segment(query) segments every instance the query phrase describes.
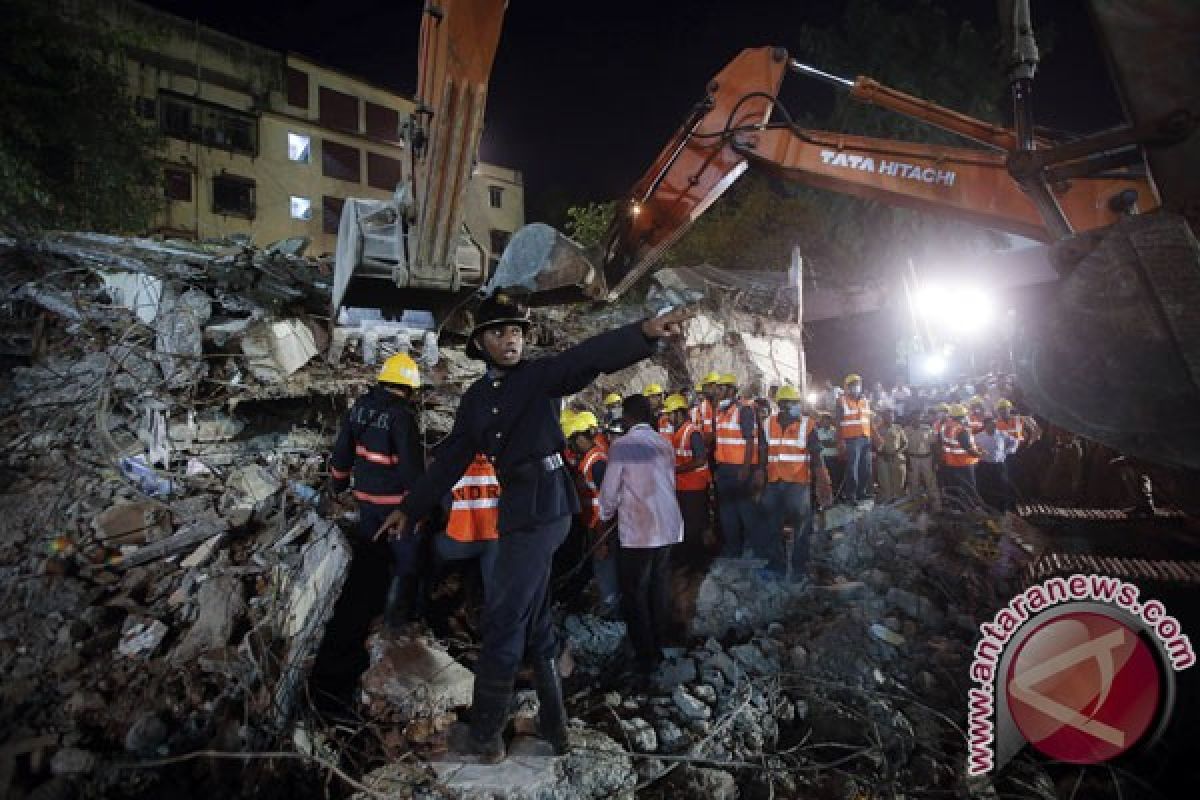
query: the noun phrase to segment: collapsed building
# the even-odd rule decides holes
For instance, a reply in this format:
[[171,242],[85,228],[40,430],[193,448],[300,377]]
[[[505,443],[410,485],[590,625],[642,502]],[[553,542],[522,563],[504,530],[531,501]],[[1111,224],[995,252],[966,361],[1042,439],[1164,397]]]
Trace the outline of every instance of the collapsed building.
[[[430,759],[470,699],[475,646],[469,623],[453,636],[372,634],[369,667],[353,688],[356,712],[349,720],[322,714],[306,680],[348,570],[352,513],[323,502],[327,453],[347,404],[373,381],[378,362],[395,348],[409,348],[425,365],[422,424],[431,443],[449,428],[459,394],[482,371],[455,343],[422,333],[350,338],[335,349],[328,336],[329,265],[288,250],[60,234],[31,242],[1,241],[5,381],[0,396],[5,488],[0,501],[0,792],[32,797],[135,797],[191,794],[395,797],[595,798],[633,795],[682,797],[873,796],[881,785],[907,794],[991,797],[1019,785],[1022,796],[1055,797],[1063,779],[1031,758],[1019,759],[1004,785],[966,777],[962,731],[969,662],[980,620],[1045,569],[1045,540],[1019,519],[965,506],[934,519],[910,506],[826,513],[812,542],[817,587],[806,590],[755,580],[755,562],[717,563],[703,578],[678,580],[673,592],[689,643],[674,650],[656,687],[632,692],[616,678],[623,658],[624,624],[563,606],[559,620],[575,667],[566,685],[577,747],[565,758],[547,756],[534,737],[537,698],[528,690],[517,696],[513,755],[503,768],[467,768]],[[800,330],[784,276],[734,276],[702,267],[661,271],[644,300],[584,310],[547,309],[537,335],[539,349],[557,349],[667,304],[689,302],[701,308],[686,341],[588,391],[639,391],[647,381],[687,387],[710,369],[736,371],[755,392],[804,376]]]

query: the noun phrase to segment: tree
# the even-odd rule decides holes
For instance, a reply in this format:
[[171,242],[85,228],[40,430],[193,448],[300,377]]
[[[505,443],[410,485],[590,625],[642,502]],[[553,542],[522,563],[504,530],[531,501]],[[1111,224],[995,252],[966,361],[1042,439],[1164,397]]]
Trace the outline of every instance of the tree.
[[604,203],[590,202],[583,206],[574,205],[567,208],[565,230],[567,235],[586,248],[598,246],[602,243],[614,216],[615,204],[611,201]]
[[60,0],[12,0],[0,17],[0,71],[5,77],[0,83],[0,227],[12,230],[58,227],[114,232],[144,231],[161,203],[160,170],[156,155],[160,140],[156,129],[137,116],[128,89],[123,53],[130,41],[107,24],[93,2]]

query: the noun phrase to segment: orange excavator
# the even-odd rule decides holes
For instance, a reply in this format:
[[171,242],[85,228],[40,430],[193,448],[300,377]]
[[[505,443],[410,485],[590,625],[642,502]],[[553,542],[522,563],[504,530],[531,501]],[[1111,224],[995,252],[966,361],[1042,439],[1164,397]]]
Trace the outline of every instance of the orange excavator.
[[[382,308],[387,292],[400,288],[403,308],[431,290],[456,308],[466,294],[516,288],[540,303],[615,299],[655,266],[670,246],[748,169],[756,167],[807,185],[962,219],[1045,242],[1060,276],[1056,312],[1026,323],[1017,362],[1018,375],[1033,410],[1055,423],[1150,461],[1200,468],[1200,251],[1194,235],[1200,220],[1200,139],[1193,135],[1200,111],[1200,6],[1186,0],[1092,0],[1092,13],[1129,117],[1129,125],[1064,142],[1040,134],[1034,127],[1030,100],[1038,56],[1026,0],[1000,0],[1001,18],[1008,35],[1014,127],[985,122],[860,77],[851,82],[799,62],[777,47],[746,49],[709,82],[698,104],[619,207],[602,253],[588,253],[548,225],[527,225],[513,236],[491,275],[471,255],[471,237],[462,228],[462,207],[481,127],[486,84],[503,14],[503,0],[445,0],[428,4],[423,22],[417,109],[405,132],[412,168],[394,203],[365,213],[347,203],[339,236],[334,312],[354,294]],[[808,75],[840,86],[853,97],[959,135],[972,146],[950,147],[800,128],[778,102],[780,84],[788,74]]]

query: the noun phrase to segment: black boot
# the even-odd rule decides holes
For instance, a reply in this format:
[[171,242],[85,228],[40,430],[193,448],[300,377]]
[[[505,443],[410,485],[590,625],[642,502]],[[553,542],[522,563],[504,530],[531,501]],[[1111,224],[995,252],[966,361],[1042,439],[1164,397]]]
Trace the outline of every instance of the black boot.
[[503,760],[507,754],[502,734],[507,721],[513,688],[513,679],[502,680],[488,679],[477,675],[475,681],[470,725],[456,724],[450,728],[448,739],[448,759],[469,763],[495,764]]
[[553,658],[536,658],[534,662],[534,684],[539,703],[539,735],[553,746],[554,752],[558,755],[566,755],[570,750],[567,728],[567,716],[563,699],[561,679],[558,671],[557,660]]

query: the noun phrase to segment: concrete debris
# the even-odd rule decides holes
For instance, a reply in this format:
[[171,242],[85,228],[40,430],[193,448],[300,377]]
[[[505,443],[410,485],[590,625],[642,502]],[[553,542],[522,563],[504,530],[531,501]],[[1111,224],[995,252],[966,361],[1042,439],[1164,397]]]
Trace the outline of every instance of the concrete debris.
[[159,620],[129,616],[122,627],[120,640],[117,651],[120,655],[128,657],[147,657],[155,651],[168,632],[167,626]]
[[474,681],[473,674],[457,662],[437,643],[428,639],[375,634],[368,640],[367,647],[371,662],[361,681],[362,701],[374,718],[406,722],[422,717],[432,717],[448,710],[470,706]]

